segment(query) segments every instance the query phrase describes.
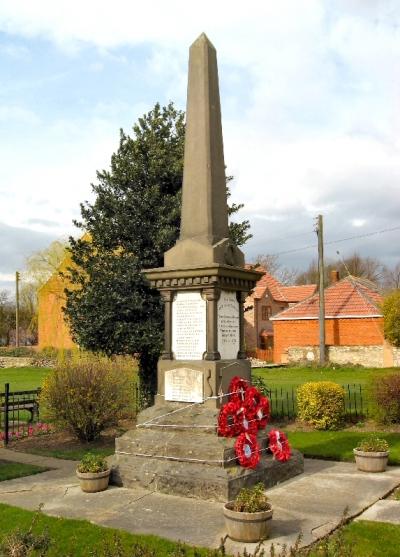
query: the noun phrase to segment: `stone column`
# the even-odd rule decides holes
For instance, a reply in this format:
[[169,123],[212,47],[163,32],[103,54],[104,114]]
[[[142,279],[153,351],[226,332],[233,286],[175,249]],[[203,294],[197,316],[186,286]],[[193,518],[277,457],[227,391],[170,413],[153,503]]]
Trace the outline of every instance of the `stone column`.
[[245,359],[246,357],[245,347],[244,330],[244,303],[247,296],[246,292],[239,291],[237,294],[237,299],[239,303],[239,349],[237,357],[239,359]]
[[161,355],[161,359],[166,360],[172,360],[173,356],[172,351],[172,304],[174,295],[174,291],[170,290],[164,290],[160,292],[164,302],[164,321],[165,325],[164,338],[164,349]]
[[217,312],[218,308],[217,305],[220,295],[220,288],[208,288],[203,290],[203,295],[207,302],[207,350],[204,359],[213,361],[222,359],[218,350],[218,326],[217,321],[218,317]]

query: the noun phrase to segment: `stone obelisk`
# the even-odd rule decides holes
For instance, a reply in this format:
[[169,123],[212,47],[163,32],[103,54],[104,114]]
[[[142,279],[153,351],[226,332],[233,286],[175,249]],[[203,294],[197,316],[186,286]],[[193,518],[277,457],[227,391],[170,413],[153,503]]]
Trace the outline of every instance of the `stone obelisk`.
[[[270,459],[251,471],[236,465],[233,440],[217,436],[217,421],[220,406],[226,402],[232,377],[239,376],[251,381],[250,363],[245,356],[243,305],[245,298],[261,274],[245,269],[243,252],[229,239],[228,213],[216,50],[203,33],[190,48],[180,239],[164,256],[164,267],[144,271],[152,286],[160,290],[165,305],[165,331],[164,348],[158,363],[158,388],[155,405],[139,414],[137,429],[128,432],[116,440],[116,452],[113,468],[114,482],[130,487],[137,484],[164,492],[208,499],[226,500],[232,498],[242,486],[262,481],[268,486],[301,472],[301,458],[277,465]],[[260,440],[261,447],[265,448],[266,438]]]

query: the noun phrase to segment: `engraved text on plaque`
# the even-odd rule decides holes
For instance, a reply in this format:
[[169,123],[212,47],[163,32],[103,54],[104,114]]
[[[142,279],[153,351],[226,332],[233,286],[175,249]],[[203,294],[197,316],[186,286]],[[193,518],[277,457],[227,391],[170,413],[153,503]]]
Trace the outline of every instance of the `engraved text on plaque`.
[[167,370],[165,373],[165,401],[191,402],[203,402],[203,371],[186,368],[177,368],[175,369]]
[[218,301],[218,349],[222,359],[236,359],[238,354],[240,344],[239,319],[239,303],[236,297],[236,292],[226,291],[223,290]]
[[206,349],[206,302],[201,296],[200,291],[182,291],[176,293],[174,298],[172,312],[172,350],[176,360],[201,360]]

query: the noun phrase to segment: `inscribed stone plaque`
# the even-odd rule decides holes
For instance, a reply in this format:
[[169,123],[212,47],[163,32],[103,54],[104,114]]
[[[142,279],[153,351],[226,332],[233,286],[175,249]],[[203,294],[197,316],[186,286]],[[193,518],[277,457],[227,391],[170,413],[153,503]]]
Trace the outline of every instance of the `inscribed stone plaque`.
[[203,375],[202,371],[188,368],[178,368],[165,371],[165,401],[192,402],[203,402],[204,397],[203,388]]
[[172,309],[172,350],[177,360],[201,360],[206,349],[206,302],[201,296],[200,291],[177,292],[174,298]]
[[236,359],[240,345],[239,318],[239,303],[236,297],[236,292],[222,291],[218,303],[218,349],[222,359]]

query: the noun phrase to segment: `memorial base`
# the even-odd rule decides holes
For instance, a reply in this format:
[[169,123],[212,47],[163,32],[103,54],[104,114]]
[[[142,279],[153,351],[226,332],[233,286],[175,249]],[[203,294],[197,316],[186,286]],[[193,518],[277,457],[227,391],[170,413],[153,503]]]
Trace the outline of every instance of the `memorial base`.
[[[127,487],[139,486],[164,493],[225,502],[234,498],[242,487],[249,487],[261,481],[268,488],[303,472],[304,468],[303,457],[298,451],[294,451],[290,460],[283,464],[274,460],[266,450],[266,430],[259,432],[259,444],[263,450],[260,462],[255,470],[245,469],[236,463],[234,448],[235,439],[219,437],[216,432],[218,410],[203,405],[180,411],[184,406],[180,402],[153,406],[140,414],[137,428],[129,431],[116,440],[116,451],[112,468],[112,482]],[[175,409],[179,411],[171,414]]]
[[218,360],[214,361],[200,360],[159,360],[158,365],[158,393],[155,398],[155,405],[163,405],[168,402],[165,398],[166,392],[166,372],[174,370],[182,369],[199,371],[202,375],[201,389],[197,390],[190,385],[182,385],[179,392],[175,393],[177,398],[187,396],[186,402],[190,403],[197,402],[204,400],[204,406],[211,408],[218,408],[226,402],[226,398],[217,398],[221,392],[228,393],[230,382],[234,376],[239,376],[251,382],[251,365],[249,360],[245,359],[240,360],[236,359],[234,360]]

